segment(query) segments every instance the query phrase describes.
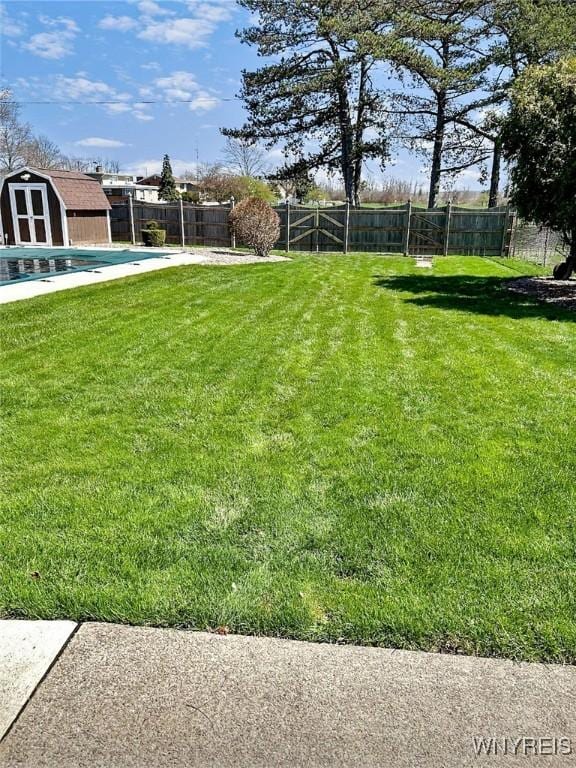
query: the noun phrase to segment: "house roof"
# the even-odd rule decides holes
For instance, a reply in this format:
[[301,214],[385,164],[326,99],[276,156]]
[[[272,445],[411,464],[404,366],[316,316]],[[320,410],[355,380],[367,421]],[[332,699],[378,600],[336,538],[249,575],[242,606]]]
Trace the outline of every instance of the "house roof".
[[[176,184],[185,184],[200,188],[201,184],[197,181],[188,179],[176,178],[175,176],[174,180]],[[145,177],[140,178],[138,183],[142,183],[146,185],[150,182],[156,180],[161,180],[161,174],[152,174]]]
[[36,172],[50,178],[54,186],[62,198],[65,208],[71,210],[110,210],[111,206],[103,191],[99,181],[79,172],[54,169],[28,168],[32,173]]

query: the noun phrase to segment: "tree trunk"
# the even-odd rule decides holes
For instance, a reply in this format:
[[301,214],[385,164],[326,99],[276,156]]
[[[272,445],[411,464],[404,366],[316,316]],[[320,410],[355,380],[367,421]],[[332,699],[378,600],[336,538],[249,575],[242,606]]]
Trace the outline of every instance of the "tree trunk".
[[362,173],[363,155],[361,148],[364,137],[364,115],[366,104],[366,96],[367,76],[368,70],[365,59],[362,59],[360,67],[360,73],[358,89],[358,104],[356,114],[356,123],[354,135],[354,173],[353,180],[354,190],[353,197],[350,202],[355,206],[360,206],[360,199],[359,195],[360,191]]
[[498,203],[498,197],[500,182],[501,165],[502,155],[502,145],[501,138],[498,134],[494,140],[494,145],[492,161],[490,185],[488,205],[489,208],[497,207]]
[[350,121],[348,95],[345,81],[341,79],[337,86],[338,94],[338,117],[340,133],[341,155],[340,163],[343,179],[346,199],[352,201],[354,193],[353,172],[353,163],[352,152],[353,144],[352,129]]
[[350,116],[350,107],[345,68],[340,59],[336,46],[329,40],[333,56],[333,65],[337,72],[335,80],[338,102],[338,118],[341,148],[340,165],[343,178],[346,200],[353,202],[354,198],[354,168],[353,147],[354,143],[353,128]]
[[428,208],[434,208],[436,204],[440,190],[442,156],[444,140],[446,120],[446,94],[442,91],[437,94],[437,102],[436,123],[434,133],[434,141],[432,158],[428,204]]
[[[341,167],[343,178],[346,197],[347,200],[353,202],[355,197],[354,173],[353,160],[353,141],[351,131],[351,126],[347,125],[347,119],[342,116],[340,121],[341,127]],[[345,101],[347,104],[347,97]]]

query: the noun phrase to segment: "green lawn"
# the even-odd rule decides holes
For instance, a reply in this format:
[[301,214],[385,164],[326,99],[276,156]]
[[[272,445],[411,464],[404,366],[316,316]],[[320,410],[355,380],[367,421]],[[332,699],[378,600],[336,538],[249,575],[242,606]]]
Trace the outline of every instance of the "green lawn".
[[412,260],[395,256],[300,256],[290,263],[173,269],[0,307],[2,374],[0,556],[0,616],[89,619],[205,628],[226,625],[236,632],[576,662],[576,315],[504,293],[501,281],[535,269],[525,264],[468,258],[437,259],[433,272],[415,268]]

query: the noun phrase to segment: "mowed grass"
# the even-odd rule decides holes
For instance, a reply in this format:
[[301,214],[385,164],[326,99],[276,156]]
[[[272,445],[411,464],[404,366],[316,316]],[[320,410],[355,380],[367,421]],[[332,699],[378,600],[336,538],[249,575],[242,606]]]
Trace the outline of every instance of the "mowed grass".
[[2,374],[0,558],[0,616],[87,619],[200,628],[227,626],[235,632],[573,662],[576,658],[576,315],[506,293],[502,281],[531,269],[530,265],[469,257],[438,259],[432,272],[415,268],[412,259],[363,255],[298,257],[290,263],[175,269],[0,307]]

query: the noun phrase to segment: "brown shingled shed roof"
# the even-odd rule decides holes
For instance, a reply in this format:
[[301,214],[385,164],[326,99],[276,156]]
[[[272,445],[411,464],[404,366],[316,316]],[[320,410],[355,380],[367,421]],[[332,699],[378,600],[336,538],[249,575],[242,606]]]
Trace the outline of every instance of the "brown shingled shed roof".
[[67,210],[110,210],[111,206],[98,181],[80,172],[49,169],[39,169],[30,168],[31,173],[35,171],[49,177],[62,199]]

